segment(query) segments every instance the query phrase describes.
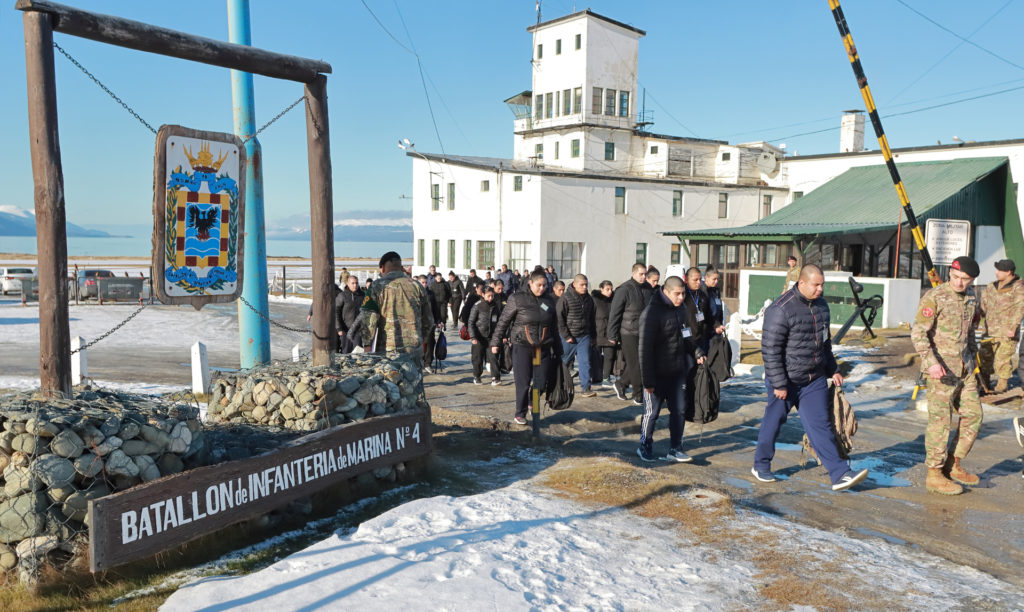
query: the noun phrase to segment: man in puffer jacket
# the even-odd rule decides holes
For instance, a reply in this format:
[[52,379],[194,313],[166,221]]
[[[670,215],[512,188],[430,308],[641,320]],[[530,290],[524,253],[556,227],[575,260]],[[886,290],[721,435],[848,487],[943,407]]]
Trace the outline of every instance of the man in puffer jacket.
[[573,281],[556,303],[556,313],[559,331],[562,338],[563,362],[569,364],[574,357],[578,357],[578,366],[581,389],[581,397],[592,397],[597,394],[591,390],[591,348],[595,333],[595,308],[593,300],[588,291],[588,280],[585,275],[577,274]]
[[644,413],[641,428],[641,439],[637,454],[644,461],[654,461],[653,434],[662,403],[667,401],[669,413],[670,448],[664,459],[669,461],[688,462],[692,459],[681,449],[687,402],[686,383],[695,364],[703,363],[705,355],[693,331],[691,320],[685,315],[691,306],[686,300],[682,278],[672,276],[665,280],[664,286],[655,293],[640,317],[639,361],[644,395]]
[[852,471],[848,461],[840,460],[829,420],[827,379],[831,377],[834,385],[841,386],[843,381],[832,351],[829,307],[821,296],[824,283],[823,273],[818,266],[810,264],[803,267],[797,284],[774,301],[766,310],[762,333],[762,351],[768,400],[759,432],[752,473],[760,482],[774,482],[770,464],[775,454],[775,442],[791,408],[797,406],[804,429],[814,450],[829,474],[833,491],[843,491],[867,477],[868,470]]
[[628,400],[625,394],[627,385],[632,387],[632,402],[638,406],[642,405],[642,390],[640,378],[638,349],[639,343],[639,317],[650,300],[652,287],[646,282],[647,267],[643,264],[638,263],[633,265],[630,278],[619,286],[615,291],[610,309],[607,336],[610,342],[621,346],[625,367],[621,377],[614,384],[617,396],[621,400]]

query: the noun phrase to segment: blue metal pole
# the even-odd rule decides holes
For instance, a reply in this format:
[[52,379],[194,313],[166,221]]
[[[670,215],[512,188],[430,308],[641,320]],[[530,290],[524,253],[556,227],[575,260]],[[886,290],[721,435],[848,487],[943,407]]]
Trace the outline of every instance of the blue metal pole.
[[[244,140],[249,138],[245,145],[249,162],[246,168],[244,270],[243,297],[264,316],[258,315],[240,301],[238,307],[240,350],[240,364],[242,368],[249,368],[270,362],[270,342],[266,250],[261,149],[258,139],[251,137],[255,132],[255,118],[253,76],[249,73],[231,70],[234,126],[234,133]],[[227,0],[229,31],[229,41],[237,44],[251,45],[249,0]]]

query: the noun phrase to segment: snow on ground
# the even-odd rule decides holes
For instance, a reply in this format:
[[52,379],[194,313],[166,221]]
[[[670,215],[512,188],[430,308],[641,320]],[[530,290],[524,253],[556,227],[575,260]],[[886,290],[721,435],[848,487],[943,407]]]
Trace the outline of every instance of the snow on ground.
[[[721,549],[683,541],[672,522],[642,518],[621,509],[587,506],[551,495],[534,478],[480,494],[461,497],[440,496],[412,501],[365,522],[354,530],[341,531],[258,572],[243,576],[207,576],[177,590],[160,609],[168,611],[371,609],[422,609],[427,601],[433,610],[523,610],[610,609],[713,610],[762,606],[757,567],[742,555],[723,554]],[[840,548],[850,576],[856,576],[860,586],[898,594],[892,606],[913,609],[943,609],[965,605],[964,593],[984,594],[982,599],[1012,608],[1022,604],[1020,590],[977,571],[879,540],[862,540],[797,525],[766,515],[741,510],[735,520],[752,532],[770,532],[790,550],[814,555]],[[949,589],[949,575],[956,575],[957,590]]]
[[[143,395],[161,395],[180,392],[189,390],[189,387],[178,385],[165,385],[145,382],[125,383],[111,381],[95,380],[95,384],[101,389]],[[0,389],[23,390],[38,389],[40,385],[40,378],[5,376],[0,376]]]

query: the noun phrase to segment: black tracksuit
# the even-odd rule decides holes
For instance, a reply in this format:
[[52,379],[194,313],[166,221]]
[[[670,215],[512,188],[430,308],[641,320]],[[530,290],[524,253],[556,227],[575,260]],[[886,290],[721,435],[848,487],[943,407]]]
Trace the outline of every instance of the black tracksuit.
[[456,276],[453,278],[449,276],[449,293],[450,291],[449,305],[451,310],[453,322],[459,319],[462,304],[465,294],[465,288],[462,280]]
[[[685,302],[676,308],[662,292],[658,290],[642,314],[640,322],[639,362],[644,393],[644,413],[641,430],[641,445],[650,452],[653,444],[653,431],[663,402],[667,401],[669,413],[670,447],[676,449],[681,447],[687,402],[687,382],[691,375],[697,358],[705,356],[693,332],[690,303]],[[652,394],[645,389],[654,389]]]
[[492,377],[495,381],[500,381],[500,370],[498,364],[498,355],[491,352],[489,346],[491,337],[498,318],[498,310],[495,306],[495,302],[489,302],[482,298],[473,305],[468,317],[467,327],[472,341],[471,350],[471,357],[474,379],[478,379],[482,376],[485,359],[490,364]]

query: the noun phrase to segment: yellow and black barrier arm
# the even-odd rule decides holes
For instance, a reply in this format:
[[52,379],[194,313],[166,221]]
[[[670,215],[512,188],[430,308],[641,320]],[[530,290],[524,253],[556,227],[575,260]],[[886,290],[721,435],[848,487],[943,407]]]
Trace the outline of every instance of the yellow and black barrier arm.
[[[921,229],[918,223],[902,180],[893,158],[880,118],[847,23],[838,0],[827,0],[831,10],[847,53],[883,156],[893,182],[915,243],[921,254],[922,262],[932,286],[938,286],[942,282],[934,266]],[[924,386],[923,377],[918,380],[911,397],[916,399],[919,389]],[[896,265],[898,270],[899,262],[897,257]]]

